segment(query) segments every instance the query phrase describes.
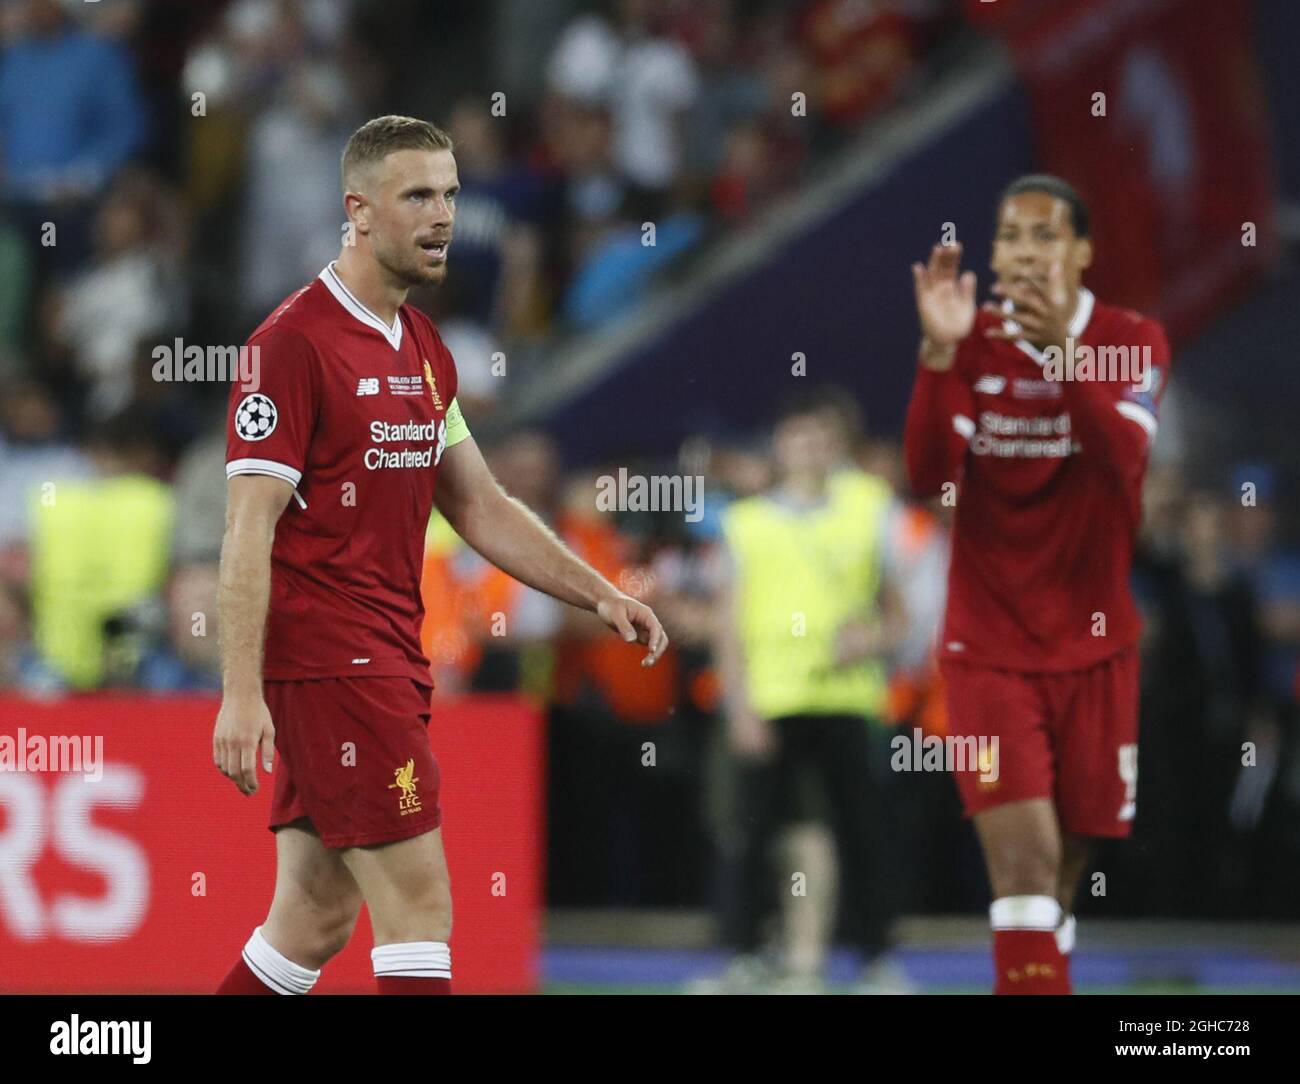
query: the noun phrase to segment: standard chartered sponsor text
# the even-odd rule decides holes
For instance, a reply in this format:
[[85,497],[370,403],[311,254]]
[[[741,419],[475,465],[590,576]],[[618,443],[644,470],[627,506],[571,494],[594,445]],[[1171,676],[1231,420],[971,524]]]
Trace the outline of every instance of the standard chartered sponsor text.
[[446,421],[390,423],[380,420],[370,422],[371,439],[377,446],[392,442],[420,442],[433,441],[433,445],[423,448],[392,450],[382,447],[373,447],[367,450],[363,458],[364,465],[368,470],[427,468],[437,463],[440,457],[439,452],[446,440]]
[[1006,415],[993,411],[984,411],[979,414],[979,431],[972,435],[969,443],[972,454],[1002,458],[1065,458],[1078,449],[1071,435],[1070,415],[1066,412],[1051,417]]

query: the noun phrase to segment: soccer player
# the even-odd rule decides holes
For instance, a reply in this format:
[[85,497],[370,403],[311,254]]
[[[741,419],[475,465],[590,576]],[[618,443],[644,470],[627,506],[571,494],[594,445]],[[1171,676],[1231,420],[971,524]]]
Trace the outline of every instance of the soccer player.
[[418,119],[386,115],[364,124],[349,140],[342,159],[344,202],[352,240],[317,278],[280,304],[247,341],[260,355],[260,387],[233,386],[228,424],[228,508],[219,582],[224,696],[214,731],[213,760],[246,796],[258,790],[257,760],[271,772],[273,747],[280,751],[269,826],[276,835],[277,879],[269,912],[220,988],[223,993],[307,993],[324,964],[347,943],[364,899],[374,931],[373,962],[379,993],[447,993],[450,987],[451,895],[440,830],[439,771],[427,735],[432,681],[420,644],[422,606],[419,591],[425,529],[434,505],[473,549],[516,578],[560,600],[594,612],[626,641],[648,645],[643,665],[654,665],[668,641],[652,610],[619,591],[576,557],[525,507],[505,494],[493,478],[457,407],[457,370],[432,321],[404,301],[410,288],[444,281],[458,184],[451,140],[443,131]]
[[919,495],[957,495],[947,610],[939,647],[952,735],[997,739],[992,765],[968,765],[955,773],[963,804],[980,840],[992,889],[991,918],[997,993],[1068,993],[1073,899],[1096,837],[1127,837],[1136,810],[1139,617],[1128,587],[1143,481],[1169,360],[1166,336],[1154,319],[1098,301],[1080,282],[1093,257],[1087,208],[1071,185],[1055,177],[1034,174],[1011,183],[1000,200],[991,266],[996,300],[977,308],[975,273],[960,271],[961,245],[935,245],[928,264],[912,266],[921,332],[918,371],[906,421],[905,448],[910,481]]

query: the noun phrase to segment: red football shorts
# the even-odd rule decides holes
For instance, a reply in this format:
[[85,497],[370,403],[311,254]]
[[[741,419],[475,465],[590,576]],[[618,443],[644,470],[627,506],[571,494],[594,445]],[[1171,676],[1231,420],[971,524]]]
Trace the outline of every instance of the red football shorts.
[[[955,736],[996,739],[996,759],[986,754],[978,765],[958,759],[954,773],[967,817],[1001,804],[1044,797],[1053,800],[1063,833],[1088,836],[1128,837],[1136,809],[1137,767],[1138,654],[1134,645],[1087,669],[1060,673],[1030,673],[987,668],[945,660],[941,665],[949,714],[949,732]],[[982,745],[990,755],[995,747],[990,740]]]
[[272,808],[269,824],[272,831],[306,816],[325,845],[337,848],[391,842],[418,835],[440,826],[440,774],[428,738],[431,687],[405,677],[367,677],[264,682],[264,695],[275,727],[278,762],[274,771]]

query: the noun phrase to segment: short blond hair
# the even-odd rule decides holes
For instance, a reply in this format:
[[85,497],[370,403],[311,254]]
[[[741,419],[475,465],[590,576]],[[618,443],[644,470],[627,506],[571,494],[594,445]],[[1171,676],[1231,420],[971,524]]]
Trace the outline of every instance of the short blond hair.
[[390,153],[402,150],[453,150],[453,142],[449,134],[431,123],[412,117],[396,115],[386,115],[369,120],[350,136],[343,153],[341,167],[344,191],[352,189],[351,178],[355,178],[357,172],[383,160]]

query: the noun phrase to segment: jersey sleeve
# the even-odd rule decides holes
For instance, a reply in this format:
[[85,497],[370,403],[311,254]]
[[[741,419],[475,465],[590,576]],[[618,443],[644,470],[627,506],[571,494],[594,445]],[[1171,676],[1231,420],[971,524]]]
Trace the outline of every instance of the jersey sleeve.
[[1114,473],[1141,476],[1158,427],[1159,405],[1166,387],[1170,360],[1169,346],[1163,328],[1153,320],[1145,319],[1138,322],[1128,341],[1117,345],[1133,351],[1140,363],[1132,366],[1140,379],[1133,383],[1099,380],[1069,380],[1060,382],[1073,425],[1081,439],[1084,454]]
[[445,446],[449,448],[469,437],[470,432],[458,404],[457,400],[453,399],[446,413],[446,422],[447,430]]
[[307,339],[297,330],[272,327],[248,347],[257,350],[252,371],[258,376],[254,384],[238,381],[232,385],[228,406],[226,474],[228,479],[243,474],[263,474],[282,479],[297,488],[301,483],[307,460],[308,447],[316,424],[319,402],[313,349]]
[[1148,444],[1154,440],[1158,428],[1159,408],[1167,383],[1170,360],[1170,350],[1166,336],[1161,326],[1153,320],[1145,320],[1138,339],[1140,347],[1149,351],[1150,365],[1144,367],[1141,381],[1132,385],[1126,385],[1115,405],[1120,416],[1139,426],[1147,436]]
[[920,497],[939,496],[945,483],[957,481],[968,444],[975,431],[973,394],[964,374],[964,342],[958,346],[953,368],[945,372],[936,372],[919,364],[905,422],[904,443],[905,460],[909,482],[915,494]]

